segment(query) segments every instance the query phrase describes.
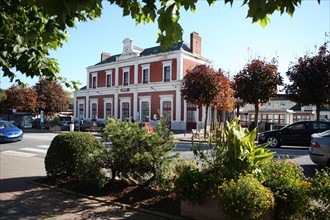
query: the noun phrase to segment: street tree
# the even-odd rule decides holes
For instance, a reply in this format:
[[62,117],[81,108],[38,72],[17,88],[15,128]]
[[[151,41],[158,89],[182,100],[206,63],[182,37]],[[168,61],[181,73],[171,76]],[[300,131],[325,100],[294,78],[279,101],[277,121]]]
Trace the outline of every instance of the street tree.
[[[78,90],[77,83],[72,81],[70,82],[59,75],[60,68],[57,60],[49,57],[49,52],[63,46],[63,41],[67,41],[68,31],[69,27],[75,27],[75,22],[84,22],[99,18],[102,12],[102,0],[96,0],[85,1],[75,0],[61,0],[55,1],[33,0],[7,0],[1,2],[0,9],[0,65],[3,71],[3,76],[21,83],[13,70],[14,69],[28,77],[45,77],[51,80],[58,80],[62,82],[67,86],[72,86]],[[176,0],[160,1],[150,0],[146,1],[134,0],[108,0],[108,3],[119,6],[123,11],[123,16],[129,16],[136,21],[136,24],[153,22],[157,21],[159,30],[157,42],[165,49],[174,43],[182,40],[183,30],[179,22],[180,16],[180,9],[193,12],[196,10],[197,0]],[[248,6],[247,17],[252,19],[253,22],[259,22],[264,26],[270,21],[269,16],[275,12],[286,13],[292,16],[296,8],[301,4],[301,0],[274,1],[260,0],[243,0],[242,4]],[[225,4],[233,4],[235,0],[224,0]],[[209,5],[213,5],[217,0],[207,0]],[[321,0],[316,0],[319,4]]]
[[5,89],[6,94],[6,98],[1,104],[2,108],[3,107],[5,115],[6,114],[11,114],[14,108],[18,112],[35,112],[36,104],[36,99],[37,95],[35,90],[32,88],[24,88],[17,85],[12,85],[11,87],[6,90]]
[[46,116],[47,115],[57,113],[63,111],[67,111],[68,107],[70,101],[68,97],[65,93],[61,84],[55,81],[45,79],[41,79],[34,87],[37,92],[37,107],[40,111],[43,110]]
[[274,58],[270,63],[259,59],[253,59],[250,63],[246,64],[244,68],[238,74],[234,76],[236,96],[241,98],[244,103],[248,103],[254,105],[255,111],[255,118],[254,125],[257,126],[258,124],[258,117],[259,105],[269,101],[269,99],[275,97],[277,93],[277,86],[282,84],[283,79],[278,71],[277,62]]
[[221,111],[224,112],[232,112],[234,108],[236,101],[234,97],[235,92],[234,89],[234,83],[228,79],[225,74],[220,68],[217,73],[217,79],[219,87],[219,91],[217,95],[213,101],[212,100],[211,106],[215,108],[217,110],[219,117]]
[[205,130],[204,134],[206,134],[206,128],[208,117],[208,112],[209,108],[217,96],[220,90],[220,86],[218,82],[217,74],[213,68],[203,65],[198,65],[191,70],[187,70],[187,74],[184,77],[181,90],[181,94],[188,103],[194,104],[198,106],[205,106],[205,111],[206,115],[204,125],[204,130]]
[[3,114],[4,112],[4,106],[3,102],[6,98],[6,93],[4,89],[0,89],[0,114]]
[[286,92],[290,100],[305,105],[316,105],[316,112],[317,120],[321,119],[320,118],[320,110],[321,106],[326,104],[330,104],[330,54],[328,48],[328,44],[324,43],[319,49],[318,54],[314,56],[306,55],[299,58],[297,63],[291,66],[286,73],[287,76],[291,84],[286,84],[285,87]]
[[217,95],[213,101],[211,105],[216,109],[219,110],[229,112],[233,111],[235,104],[236,101],[234,97],[234,92],[235,94],[234,87],[234,83],[228,79],[223,71],[224,70],[219,69],[217,73],[217,77],[218,85],[220,86],[219,91]]

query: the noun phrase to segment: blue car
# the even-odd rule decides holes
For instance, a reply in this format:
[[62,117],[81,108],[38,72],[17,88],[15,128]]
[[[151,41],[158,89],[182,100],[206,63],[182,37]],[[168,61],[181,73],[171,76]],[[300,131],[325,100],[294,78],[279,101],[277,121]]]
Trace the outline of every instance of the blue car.
[[0,120],[0,142],[1,142],[19,141],[23,139],[23,131],[14,125],[10,122],[2,120]]

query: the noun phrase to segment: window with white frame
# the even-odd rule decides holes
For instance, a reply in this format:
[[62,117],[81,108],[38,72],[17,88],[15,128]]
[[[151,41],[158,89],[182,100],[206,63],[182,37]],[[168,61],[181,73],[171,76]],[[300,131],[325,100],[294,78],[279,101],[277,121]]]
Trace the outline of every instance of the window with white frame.
[[170,70],[170,66],[165,66],[164,69],[164,82],[169,82],[170,80],[171,71]]
[[130,118],[129,109],[130,111],[129,102],[122,102],[122,120],[127,120]]
[[130,71],[129,73],[129,68],[123,68],[123,76],[122,81],[123,79],[122,84],[123,85],[129,85],[130,81],[129,83],[130,80],[129,77],[130,73],[129,75]]
[[142,83],[145,84],[149,83],[150,79],[150,64],[144,64],[146,65],[142,65]]
[[171,101],[163,101],[162,104],[162,115],[170,120],[171,120],[172,105]]
[[112,103],[108,102],[109,103],[105,103],[105,119],[111,118],[113,116],[112,113]]
[[196,106],[195,104],[187,103],[187,122],[196,122]]
[[106,78],[106,87],[111,87],[112,85],[111,84],[112,74],[111,73],[107,73]]
[[170,61],[166,61],[164,62],[163,63],[163,80],[164,82],[168,82],[171,81],[171,72],[172,62]]
[[143,69],[143,84],[145,84],[149,83],[149,69]]
[[93,119],[97,119],[97,104],[96,103],[92,103],[91,106],[91,118]]
[[92,88],[95,88],[93,89],[97,88],[97,77],[98,76],[94,75],[92,77]]
[[84,104],[83,103],[79,103],[79,108],[78,106],[79,111],[78,114],[78,118],[81,119],[84,117]]
[[141,103],[141,117],[143,121],[149,121],[150,114],[149,107],[150,106],[148,101],[144,101],[142,102]]

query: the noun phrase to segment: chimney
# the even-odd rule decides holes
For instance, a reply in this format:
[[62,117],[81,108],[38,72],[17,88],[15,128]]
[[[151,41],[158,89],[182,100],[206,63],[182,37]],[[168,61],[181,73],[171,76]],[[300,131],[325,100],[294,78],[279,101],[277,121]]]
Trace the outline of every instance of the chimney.
[[192,53],[195,54],[201,55],[201,38],[197,32],[192,32],[190,36],[190,45]]
[[101,61],[102,61],[110,57],[111,56],[110,53],[102,52],[101,55]]

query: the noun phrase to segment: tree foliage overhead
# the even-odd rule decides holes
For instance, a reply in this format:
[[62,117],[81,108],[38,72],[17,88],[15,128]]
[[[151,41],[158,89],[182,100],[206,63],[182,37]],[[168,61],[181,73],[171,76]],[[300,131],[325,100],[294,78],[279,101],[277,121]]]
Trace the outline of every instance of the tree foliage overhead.
[[320,47],[317,55],[313,56],[306,55],[298,59],[298,62],[290,67],[286,74],[288,77],[291,83],[286,85],[285,88],[290,100],[305,105],[310,105],[308,104],[316,105],[317,120],[319,120],[320,111],[320,107],[325,104],[330,104],[330,54],[328,48],[328,44],[326,43]]
[[35,86],[35,90],[36,90],[38,95],[37,98],[37,108],[44,111],[46,115],[50,113],[54,113],[63,111],[67,111],[68,105],[70,101],[68,97],[65,93],[60,83],[54,81],[43,79],[38,82]]
[[269,101],[269,99],[275,97],[277,93],[277,85],[281,85],[283,80],[280,74],[277,70],[277,63],[274,58],[270,63],[259,59],[254,59],[243,68],[238,74],[234,76],[235,84],[236,96],[241,98],[245,104],[246,103],[253,104],[255,107],[255,121],[258,117],[258,105]]
[[[100,17],[102,10],[102,0],[96,0],[83,1],[79,0],[59,0],[55,1],[35,0],[7,0],[1,2],[0,9],[0,65],[3,71],[3,75],[13,81],[22,82],[16,76],[13,69],[29,77],[45,77],[52,80],[60,80],[68,86],[72,85],[77,89],[77,85],[74,81],[69,82],[57,74],[60,70],[58,62],[49,56],[49,51],[58,49],[67,38],[67,29],[75,26],[75,22],[86,21]],[[136,24],[154,22],[157,20],[159,29],[157,42],[165,49],[174,43],[182,40],[183,30],[179,22],[181,8],[194,12],[196,9],[197,0],[163,0],[159,2],[154,0],[108,0],[108,3],[119,6],[123,11],[123,16],[129,16],[136,21]],[[276,11],[292,15],[297,7],[301,4],[301,0],[274,1],[262,0],[243,0],[242,4],[248,6],[247,17],[252,19],[253,22],[260,22],[264,27],[270,19],[267,17]],[[225,4],[233,4],[235,0],[224,0]],[[217,0],[207,0],[209,5],[213,5]]]
[[5,99],[1,102],[0,103],[2,109],[3,107],[3,113],[11,114],[13,109],[16,109],[17,112],[34,112],[36,107],[36,99],[37,95],[36,91],[32,88],[23,88],[19,86],[15,85],[14,85],[4,91],[6,92],[6,99]]

